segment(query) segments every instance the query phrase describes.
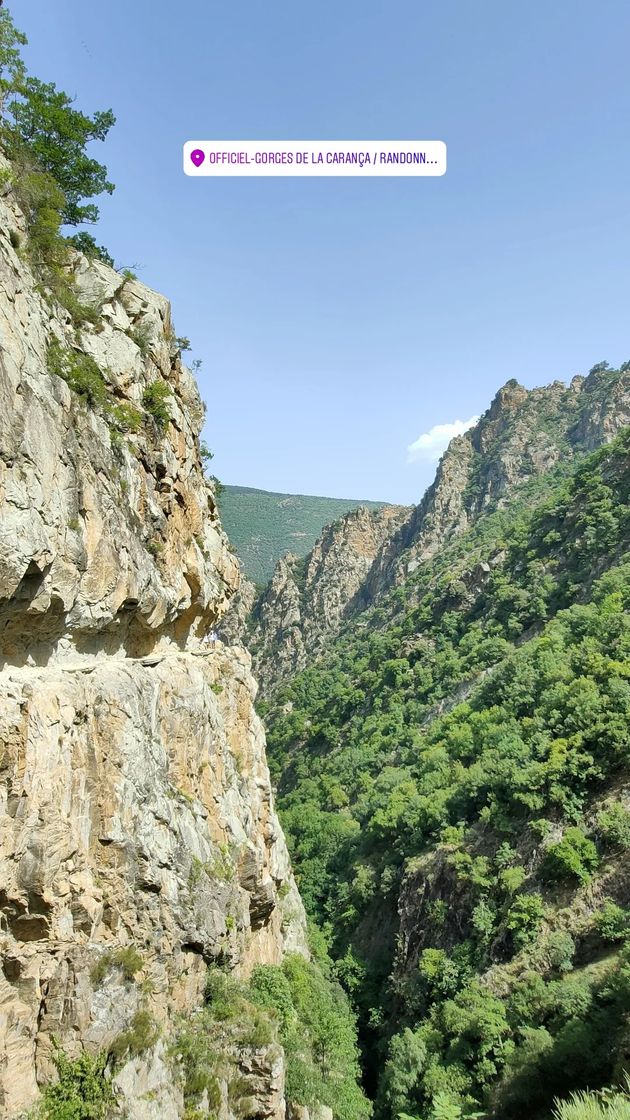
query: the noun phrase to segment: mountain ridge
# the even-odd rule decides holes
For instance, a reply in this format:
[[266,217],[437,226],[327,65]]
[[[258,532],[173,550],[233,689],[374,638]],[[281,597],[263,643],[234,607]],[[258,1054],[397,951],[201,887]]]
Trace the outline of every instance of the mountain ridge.
[[288,553],[303,557],[312,549],[325,525],[337,519],[346,512],[361,506],[373,509],[383,508],[387,503],[381,502],[287,493],[223,484],[220,489],[219,501],[226,530],[242,564],[245,576],[259,586],[268,582],[278,561]]
[[[268,586],[257,593],[248,588],[246,609],[236,606],[243,616],[229,633],[247,635],[256,673],[266,692],[318,654],[346,623],[407,578],[440,547],[464,531],[492,508],[499,508],[529,484],[548,475],[553,468],[608,441],[630,421],[630,371],[627,364],[615,372],[602,363],[586,377],[574,377],[568,385],[559,381],[529,391],[512,379],[499,389],[488,409],[468,432],[454,438],[439,462],[435,478],[416,507],[385,507],[390,513],[366,511],[360,533],[356,533],[356,511],[325,527],[313,551],[300,563],[289,557],[280,561]],[[320,555],[331,551],[336,557],[336,565],[321,565]],[[363,542],[366,535],[372,539],[368,562]],[[335,598],[335,608],[329,609],[328,598]]]

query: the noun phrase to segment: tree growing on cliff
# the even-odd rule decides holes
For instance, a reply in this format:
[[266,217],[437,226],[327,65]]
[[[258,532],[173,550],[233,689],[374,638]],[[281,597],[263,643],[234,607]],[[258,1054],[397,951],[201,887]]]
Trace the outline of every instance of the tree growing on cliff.
[[0,12],[0,114],[3,110],[4,102],[8,93],[15,90],[25,75],[25,69],[20,52],[20,46],[27,44],[26,36],[17,30],[8,11],[5,9]]
[[0,11],[0,112],[2,116],[0,137],[10,159],[25,162],[30,168],[49,174],[63,193],[64,199],[61,209],[61,219],[64,224],[74,225],[96,222],[99,208],[92,202],[84,202],[104,192],[111,194],[115,186],[107,179],[107,168],[87,153],[87,145],[94,140],[104,140],[115,120],[112,110],[98,111],[91,117],[73,107],[72,99],[52,83],[46,83],[27,74],[19,50],[27,38],[16,29],[8,10]]

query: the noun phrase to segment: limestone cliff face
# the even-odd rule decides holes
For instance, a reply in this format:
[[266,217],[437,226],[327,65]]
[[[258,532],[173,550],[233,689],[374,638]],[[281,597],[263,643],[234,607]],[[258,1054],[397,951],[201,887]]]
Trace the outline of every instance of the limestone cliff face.
[[[193,378],[180,361],[166,298],[98,263],[76,256],[76,295],[92,312],[79,329],[58,305],[48,302],[15,246],[24,236],[23,217],[7,192],[0,201],[0,904],[0,1117],[16,1117],[36,1099],[38,1086],[54,1076],[52,1056],[55,1038],[70,1057],[110,1046],[140,1010],[148,1012],[160,1038],[121,1068],[116,1078],[123,1113],[133,1120],[174,1120],[184,1114],[183,1094],[168,1051],[176,1018],[200,1002],[207,962],[224,962],[245,977],[255,962],[277,963],[286,949],[305,952],[303,912],[273,804],[262,728],[253,708],[256,687],[245,650],[205,639],[238,588],[238,568],[220,525],[213,490],[203,477],[198,445],[203,410]],[[282,1055],[276,1052],[242,1055],[241,1072],[265,1116],[284,1116]],[[54,354],[72,368],[89,355],[105,380],[95,400],[47,369]],[[169,419],[162,427],[151,414],[150,385],[166,385]],[[136,951],[134,980],[125,975],[123,949]],[[221,1107],[223,1120],[231,1115],[227,1097]]]
[[[575,377],[569,386],[557,381],[547,387],[528,390],[512,380],[499,390],[488,411],[470,431],[452,440],[437,469],[436,478],[417,507],[410,510],[392,506],[376,513],[360,510],[327,527],[305,563],[288,556],[281,560],[267,589],[250,610],[247,633],[254,654],[256,671],[267,693],[320,654],[345,623],[405,579],[453,537],[469,528],[483,512],[500,507],[530,480],[550,470],[561,460],[589,451],[611,440],[630,420],[630,370],[614,371],[595,369],[587,378]],[[241,619],[248,614],[245,602],[241,607]]]
[[332,636],[337,634],[345,619],[363,607],[362,590],[375,558],[383,544],[408,517],[409,510],[404,507],[386,506],[378,510],[359,507],[325,528],[311,553],[303,561],[289,554],[279,562],[269,585],[254,607],[248,638],[253,653],[256,675],[264,689],[302,668],[322,651]]

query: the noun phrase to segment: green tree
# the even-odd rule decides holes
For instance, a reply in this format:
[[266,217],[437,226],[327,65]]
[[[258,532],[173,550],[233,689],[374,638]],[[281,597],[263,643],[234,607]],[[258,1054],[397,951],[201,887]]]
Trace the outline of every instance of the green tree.
[[26,44],[27,40],[25,35],[17,30],[7,9],[3,9],[0,13],[0,113],[2,113],[6,97],[9,92],[16,89],[17,85],[25,78],[25,68],[21,56],[20,47]]
[[70,225],[96,222],[99,210],[94,203],[84,201],[105,192],[111,194],[115,186],[107,179],[107,168],[87,154],[86,147],[93,140],[103,140],[116,120],[111,109],[97,112],[91,117],[73,107],[71,98],[52,83],[45,83],[34,77],[22,75],[18,73],[10,87],[14,95],[5,105],[6,122],[3,131],[5,144],[10,158],[21,158],[28,152],[28,159],[40,169],[50,174],[63,193],[65,200],[61,211],[62,221]]
[[84,231],[73,235],[67,239],[72,246],[87,257],[91,259],[97,259],[114,268],[114,261],[105,247],[98,245],[92,235]]
[[599,861],[596,846],[584,833],[578,826],[567,828],[561,841],[550,846],[546,853],[543,870],[545,878],[552,882],[576,879],[581,883],[587,882]]

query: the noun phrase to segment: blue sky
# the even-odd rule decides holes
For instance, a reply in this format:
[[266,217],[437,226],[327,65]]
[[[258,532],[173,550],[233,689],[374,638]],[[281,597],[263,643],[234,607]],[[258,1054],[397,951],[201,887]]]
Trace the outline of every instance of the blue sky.
[[[499,386],[513,375],[528,386],[569,378],[605,358],[614,365],[630,357],[628,302],[630,267],[630,83],[627,77],[630,7],[626,0],[534,0],[519,6],[500,0],[319,0],[318,4],[141,0],[86,4],[84,0],[12,0],[11,13],[30,38],[26,56],[31,71],[73,93],[85,111],[112,106],[119,122],[99,151],[118,189],[103,201],[97,235],[121,265],[135,266],[142,279],[171,298],[177,332],[191,338],[208,411],[206,439],[215,452],[213,467],[223,481],[277,490],[416,502],[434,473],[435,463],[420,457],[409,463],[407,449],[423,432],[483,412]],[[181,171],[181,144],[189,139],[444,139],[448,145],[449,171],[442,179],[192,179]]]

